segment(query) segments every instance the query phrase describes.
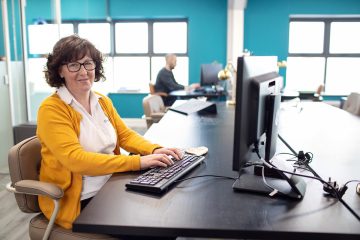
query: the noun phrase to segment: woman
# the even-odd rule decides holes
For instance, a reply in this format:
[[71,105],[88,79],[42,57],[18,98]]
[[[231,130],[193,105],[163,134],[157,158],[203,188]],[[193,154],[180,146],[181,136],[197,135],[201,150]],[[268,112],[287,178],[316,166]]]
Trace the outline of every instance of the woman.
[[[67,229],[72,228],[72,224],[85,204],[97,193],[110,177],[112,173],[145,169],[158,166],[165,167],[173,163],[169,156],[179,160],[182,156],[181,150],[174,148],[166,148],[151,143],[127,127],[114,108],[110,99],[105,96],[91,90],[94,81],[98,81],[104,77],[102,64],[103,60],[102,54],[90,42],[75,35],[60,39],[55,45],[53,51],[48,57],[45,75],[47,83],[52,87],[57,88],[56,93],[44,100],[39,109],[37,119],[37,134],[42,146],[41,152],[42,158],[39,180],[56,184],[64,190],[64,196],[60,202],[60,209],[56,219],[57,224]],[[45,197],[39,197],[39,204],[43,213],[49,219],[54,208],[53,201]],[[129,152],[137,154],[129,156],[120,154],[120,147]]]

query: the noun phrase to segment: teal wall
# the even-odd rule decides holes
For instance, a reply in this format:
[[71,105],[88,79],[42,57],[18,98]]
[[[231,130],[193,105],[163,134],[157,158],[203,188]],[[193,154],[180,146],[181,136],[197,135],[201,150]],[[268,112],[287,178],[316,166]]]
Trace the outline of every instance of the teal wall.
[[151,0],[112,0],[110,6],[110,13],[113,18],[159,18],[186,17],[189,21],[188,29],[189,35],[189,79],[190,83],[199,82],[200,74],[200,64],[205,63],[210,63],[216,60],[217,61],[225,64],[226,60],[227,8],[227,0]]
[[0,3],[0,17],[1,21],[0,28],[0,56],[4,56],[5,55],[4,44],[4,40],[3,42],[4,37],[3,30],[2,12],[2,6]]
[[[226,60],[226,35],[227,13],[227,0],[109,0],[109,10],[107,14],[106,0],[62,0],[62,19],[104,19],[108,16],[114,19],[130,18],[134,19],[141,18],[165,18],[184,17],[189,19],[189,78],[191,83],[199,81],[201,63],[211,62],[215,60],[224,64]],[[276,55],[281,60],[286,60],[288,48],[288,27],[290,14],[360,14],[360,0],[248,0],[245,12],[244,41],[244,48],[248,49],[255,55]],[[51,0],[27,0],[26,17],[27,24],[32,23],[37,18],[52,19]],[[0,55],[4,55],[2,23],[0,29]],[[20,33],[16,33],[18,44],[18,57],[21,57]],[[11,0],[8,1],[9,12],[11,12]],[[19,31],[19,20],[17,16],[17,31]],[[281,68],[281,74],[285,75],[285,70]],[[15,1],[17,8],[19,1]]]
[[[105,20],[108,14],[113,19],[131,19],[148,18],[152,19],[161,18],[188,18],[189,23],[188,27],[189,57],[189,79],[190,83],[199,82],[200,74],[200,64],[216,61],[225,64],[226,60],[227,0],[150,0],[109,0],[109,13],[107,14],[106,0],[80,0],[76,1],[70,0],[61,0],[62,20],[79,20],[98,19]],[[27,7],[26,14],[27,24],[31,24],[36,18],[52,19],[50,0],[27,0]]]
[[[286,60],[288,52],[289,17],[289,15],[296,14],[360,14],[360,0],[271,0],[248,0],[244,19],[244,47],[250,51],[255,55],[277,55],[279,60]],[[285,70],[281,68],[281,74],[285,76]]]
[[[188,18],[188,35],[189,75],[189,83],[200,82],[200,65],[203,63],[209,63],[216,61],[226,65],[227,18],[227,0],[125,0],[109,0],[109,5],[107,9],[107,0],[61,0],[62,20],[103,20],[109,17],[113,19],[141,19],[146,18],[150,19],[165,18]],[[124,117],[140,117],[143,115],[142,104],[142,97],[138,94],[130,95],[116,94],[112,94],[111,97],[119,113]],[[31,24],[35,20],[39,18],[48,19],[53,19],[51,8],[51,0],[27,0],[26,19],[27,24]],[[133,104],[132,106],[121,106],[125,102]]]
[[[13,46],[14,42],[14,36],[16,40],[17,53],[15,53],[15,50],[12,46],[10,51],[12,60],[21,60],[21,37],[20,18],[19,1],[14,1],[14,12],[12,7],[11,0],[7,0],[8,14],[9,33],[10,37],[10,45]],[[1,21],[0,28],[0,56],[5,56],[4,35],[3,27],[2,14],[2,6],[0,3],[0,17]],[[15,30],[14,32],[13,25],[13,18],[15,21]],[[13,17],[13,12],[15,13]]]
[[144,97],[148,95],[147,93],[109,93],[108,96],[112,101],[120,116],[124,118],[141,118],[144,114],[142,105],[142,101]]

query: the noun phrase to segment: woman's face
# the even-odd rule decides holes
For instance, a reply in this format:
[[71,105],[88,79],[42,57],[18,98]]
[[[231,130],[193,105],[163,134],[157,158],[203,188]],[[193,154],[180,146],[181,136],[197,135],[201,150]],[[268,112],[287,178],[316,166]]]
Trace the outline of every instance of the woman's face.
[[61,66],[59,70],[59,75],[65,79],[65,84],[68,90],[74,95],[82,94],[90,92],[92,86],[95,79],[95,63],[92,58],[87,55],[80,59],[74,62],[71,62]]

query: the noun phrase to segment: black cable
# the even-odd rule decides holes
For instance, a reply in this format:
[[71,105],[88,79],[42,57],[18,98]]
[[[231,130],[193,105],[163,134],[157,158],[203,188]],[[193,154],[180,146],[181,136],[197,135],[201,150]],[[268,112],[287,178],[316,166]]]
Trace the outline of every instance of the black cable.
[[[285,144],[292,153],[296,156],[298,156],[297,152],[282,138],[280,134],[278,134],[279,139]],[[304,165],[309,169],[309,171],[313,173],[315,177],[321,178],[316,172],[316,171],[311,168],[308,163],[305,162],[307,161],[304,161]],[[313,155],[310,151],[311,157],[311,161],[313,157]]]
[[283,142],[292,153],[296,156],[297,156],[297,152],[282,138],[280,134],[278,134],[279,139]]
[[[326,181],[321,178],[319,178],[315,176],[313,176],[301,174],[294,172],[287,171],[282,169],[278,169],[277,167],[271,165],[271,168],[278,171],[285,173],[302,177],[309,178],[317,180],[333,189],[339,199],[340,197],[336,189]],[[264,166],[265,165],[257,164],[260,166]],[[270,165],[269,162],[268,164]],[[266,164],[265,166],[267,166]]]
[[[319,181],[332,189],[334,194],[333,196],[345,206],[353,215],[359,222],[360,220],[360,216],[343,200],[341,194],[340,196],[339,190],[334,187],[334,186],[330,184],[326,181],[321,178],[318,174],[315,175],[316,172],[310,168],[312,170],[311,172],[316,176],[311,176],[288,171],[280,169],[279,169],[271,164],[262,159],[258,148],[256,148],[254,149],[259,158],[263,161],[264,164],[270,168],[272,168],[280,172],[298,176],[303,177],[314,179]],[[356,181],[358,180],[350,180],[352,181],[348,181],[347,184],[350,182]],[[346,190],[346,187],[343,193],[342,191],[342,193],[343,195]],[[345,187],[347,186],[345,185],[344,185]]]
[[360,183],[360,180],[351,180],[347,181],[344,185],[345,186],[350,183],[355,182]]
[[352,214],[360,221],[360,216],[346,203],[341,197],[339,200]]

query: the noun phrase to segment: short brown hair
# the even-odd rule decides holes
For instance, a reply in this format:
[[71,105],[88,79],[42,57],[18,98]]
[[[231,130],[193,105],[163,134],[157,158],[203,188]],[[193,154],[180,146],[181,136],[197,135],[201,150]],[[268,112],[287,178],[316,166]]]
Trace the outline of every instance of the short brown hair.
[[73,62],[84,57],[88,53],[96,65],[95,72],[95,83],[101,79],[105,79],[104,72],[102,64],[104,60],[101,52],[89,41],[76,35],[70,35],[72,36],[65,37],[59,40],[55,45],[53,49],[53,52],[48,55],[45,70],[45,77],[48,84],[52,87],[60,87],[65,84],[65,80],[59,76],[59,71],[60,67],[66,63]]

